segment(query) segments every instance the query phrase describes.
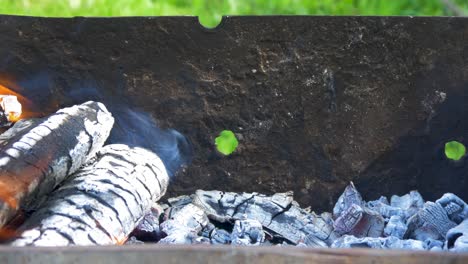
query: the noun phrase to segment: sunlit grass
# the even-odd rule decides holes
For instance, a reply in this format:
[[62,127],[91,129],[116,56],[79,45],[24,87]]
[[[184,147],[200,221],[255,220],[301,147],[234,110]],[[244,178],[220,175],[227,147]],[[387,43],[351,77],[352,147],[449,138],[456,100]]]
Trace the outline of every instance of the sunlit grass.
[[[157,16],[192,15],[199,16],[203,24],[210,26],[217,24],[222,15],[263,15],[286,14],[315,15],[422,15],[430,16],[435,15],[453,15],[452,11],[447,9],[440,0],[304,0],[164,0],[41,0],[0,0],[0,13],[21,15],[66,17],[77,16]],[[468,14],[468,0],[452,0],[464,12]]]

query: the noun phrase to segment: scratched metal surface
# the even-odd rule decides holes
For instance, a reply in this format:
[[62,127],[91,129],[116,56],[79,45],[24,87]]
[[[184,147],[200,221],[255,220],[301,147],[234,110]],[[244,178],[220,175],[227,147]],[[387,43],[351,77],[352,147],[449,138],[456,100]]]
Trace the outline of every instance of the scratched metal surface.
[[[26,107],[48,113],[62,106],[97,98],[107,104],[120,100],[152,114],[163,127],[173,127],[188,137],[193,147],[193,163],[176,175],[170,186],[169,195],[192,193],[197,189],[213,189],[269,193],[293,190],[300,204],[318,210],[329,210],[346,184],[352,180],[367,199],[419,189],[426,199],[436,199],[444,192],[453,192],[468,200],[467,162],[452,163],[444,158],[443,147],[446,140],[457,139],[466,143],[468,132],[467,83],[468,79],[467,52],[468,18],[354,17],[226,17],[216,29],[204,29],[194,17],[82,18],[41,18],[0,16],[0,82],[23,94],[34,103]],[[223,128],[233,130],[240,139],[239,149],[232,155],[225,157],[215,152],[214,139]]]

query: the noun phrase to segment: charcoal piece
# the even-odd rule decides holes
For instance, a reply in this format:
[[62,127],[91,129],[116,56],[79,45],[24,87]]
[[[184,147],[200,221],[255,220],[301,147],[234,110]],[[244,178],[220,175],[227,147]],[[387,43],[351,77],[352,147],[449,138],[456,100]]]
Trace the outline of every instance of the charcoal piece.
[[159,222],[159,217],[161,213],[162,208],[153,206],[150,211],[150,212],[146,214],[130,235],[134,237],[139,240],[147,242],[156,242],[165,236],[160,229]]
[[377,212],[384,217],[385,220],[389,220],[392,216],[397,216],[403,219],[406,219],[407,217],[406,211],[401,208],[392,206],[388,204],[388,201],[382,200],[381,199],[374,201],[370,201],[366,203],[366,206],[370,209]]
[[305,216],[306,220],[307,218],[306,224],[303,230],[308,234],[313,234],[311,235],[306,235],[305,240],[307,245],[316,245],[321,248],[323,245],[322,241],[326,243],[328,247],[336,239],[341,236],[334,230],[332,215],[329,213],[323,213],[319,216],[313,212]]
[[380,238],[371,238],[367,237],[363,238],[358,238],[354,236],[350,235],[344,235],[332,243],[331,248],[369,248],[380,249],[384,248],[384,241]]
[[360,194],[355,187],[352,181],[350,183],[345,189],[341,196],[340,196],[333,209],[333,215],[335,219],[339,217],[346,210],[353,205],[357,205],[360,206],[364,203]]
[[468,218],[468,206],[462,199],[455,195],[451,193],[445,193],[440,199],[436,200],[436,203],[440,204],[446,211],[449,217],[449,219],[458,224],[462,222],[464,220]]
[[167,203],[172,207],[177,207],[186,205],[192,202],[192,198],[190,196],[186,195],[182,195],[182,196],[168,198]]
[[356,204],[352,204],[352,205],[342,212],[340,216],[335,220],[334,225],[335,231],[342,235],[344,234],[353,235],[357,237],[379,237],[382,235],[385,225],[384,220],[381,215],[376,212],[360,206]]
[[190,196],[186,195],[184,195],[180,196],[171,198],[168,198],[167,202],[168,204],[168,208],[164,211],[165,219],[168,219],[172,217],[173,215],[174,214],[186,205],[191,203],[192,202],[192,198]]
[[173,229],[169,235],[161,239],[158,243],[159,244],[194,244],[196,239],[198,238],[198,237],[197,233],[190,229],[184,228],[186,227],[182,227],[177,229]]
[[418,212],[424,205],[424,201],[422,197],[419,192],[415,191],[411,191],[411,192],[402,196],[393,195],[390,200],[390,205],[393,207],[400,208],[404,210],[405,212],[406,218],[408,218],[412,216]]
[[386,196],[382,196],[376,201],[379,201],[384,204],[389,205],[390,205],[390,203]]
[[165,214],[170,218],[172,214],[173,214],[179,210],[183,207],[190,203],[192,203],[192,199],[190,196],[186,195],[181,195],[181,196],[169,198],[167,199],[168,209],[171,209]]
[[413,224],[409,222],[408,227],[408,229],[404,237],[418,240],[423,241],[430,239],[438,240],[443,238],[440,234],[433,226],[429,224],[423,223],[417,228],[412,231],[413,232],[408,232],[412,226]]
[[197,243],[196,239],[200,236],[197,235],[202,231],[204,227],[208,225],[209,221],[206,215],[203,210],[196,206],[192,204],[187,204],[181,208],[177,212],[173,214],[171,218],[163,222],[160,226],[161,229],[167,236],[160,240],[159,243],[164,244],[190,244]]
[[[72,175],[56,190],[49,197],[47,202],[27,220],[21,228],[22,235],[11,244],[15,246],[36,245],[56,246],[75,245],[94,245],[123,244],[138,223],[150,209],[154,203],[164,195],[168,184],[169,178],[163,163],[157,155],[147,150],[137,147],[133,148],[125,145],[114,144],[103,147],[96,155],[96,159]],[[50,239],[51,236],[62,239]]]
[[178,211],[169,219],[165,221],[161,224],[161,230],[169,236],[174,230],[183,229],[190,230],[197,234],[202,231],[202,230],[209,222],[207,217],[203,210],[196,206],[192,204],[187,204]]
[[402,240],[395,237],[388,237],[384,238],[382,237],[376,238],[368,237],[358,238],[354,236],[350,235],[345,235],[334,242],[331,246],[333,248],[362,248],[385,249],[403,249],[420,250],[424,250],[424,244],[422,241],[414,240]]
[[219,229],[217,228],[215,229],[214,229],[210,236],[212,245],[213,244],[230,244],[231,242],[231,234],[227,231],[223,229]]
[[324,212],[320,214],[320,218],[323,219],[323,220],[328,226],[332,227],[333,225],[333,215],[331,213],[327,212]]
[[392,236],[396,237],[402,240],[407,230],[407,227],[403,220],[400,216],[396,215],[393,215],[389,220],[385,227],[384,231],[384,235],[387,236]]
[[464,235],[456,239],[453,246],[450,250],[451,251],[456,252],[460,252],[467,253],[468,251],[468,236]]
[[245,214],[248,219],[257,220],[262,224],[265,230],[270,231],[277,237],[286,239],[291,243],[296,244],[300,242],[309,243],[308,246],[315,247],[328,247],[325,241],[333,236],[333,227],[330,225],[319,216],[307,212],[299,207],[297,203],[293,201],[292,192],[274,194],[273,197],[255,193],[244,193],[240,194],[234,193],[215,191],[206,191],[198,190],[193,197],[193,203],[200,207],[205,211],[209,218],[221,222],[232,221],[243,219]]
[[113,125],[114,120],[103,104],[95,102],[86,102],[86,103],[62,109],[44,119],[37,119],[21,120],[0,136],[0,228],[16,214],[20,208],[27,210],[33,210],[46,199],[48,194],[56,187],[70,174],[77,170],[101,148],[108,136]]
[[201,230],[200,235],[205,237],[207,238],[211,238],[212,233],[216,228],[216,226],[210,222],[208,222],[206,226]]
[[424,248],[427,250],[442,250],[444,246],[444,242],[442,241],[429,238],[424,241]]
[[456,226],[456,224],[449,219],[446,211],[440,204],[432,202],[426,202],[423,207],[414,215],[409,219],[407,223],[408,229],[404,237],[414,238],[420,240],[425,240],[429,238],[439,240],[444,238],[448,230]]
[[259,221],[255,220],[247,219],[242,220],[237,220],[235,221],[233,230],[231,234],[231,244],[236,245],[259,245],[263,243],[265,239],[265,235],[263,231],[262,225]]
[[386,238],[381,238],[385,241],[384,244],[386,249],[395,249],[414,250],[425,250],[425,245],[423,241],[411,239],[399,239],[395,237],[388,237]]
[[446,235],[446,245],[448,250],[456,252],[468,252],[468,218],[461,223],[455,227],[449,230]]

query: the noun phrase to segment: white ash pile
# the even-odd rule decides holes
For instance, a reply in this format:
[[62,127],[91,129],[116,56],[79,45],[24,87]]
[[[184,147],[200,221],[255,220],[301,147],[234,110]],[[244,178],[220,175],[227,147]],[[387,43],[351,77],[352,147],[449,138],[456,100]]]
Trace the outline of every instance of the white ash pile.
[[468,252],[468,205],[454,194],[447,193],[435,202],[425,202],[418,192],[414,191],[402,196],[392,196],[389,200],[385,197],[369,202],[364,201],[352,182],[340,197],[331,214],[326,212],[319,215],[313,212],[309,208],[303,209],[293,199],[293,193],[279,193],[269,196],[256,193],[239,193],[199,190],[193,195],[168,199],[167,203],[154,206],[152,211],[141,222],[131,235],[128,244],[156,242],[166,244],[210,244],[298,246],[320,248],[357,248],[402,249],[463,252]]

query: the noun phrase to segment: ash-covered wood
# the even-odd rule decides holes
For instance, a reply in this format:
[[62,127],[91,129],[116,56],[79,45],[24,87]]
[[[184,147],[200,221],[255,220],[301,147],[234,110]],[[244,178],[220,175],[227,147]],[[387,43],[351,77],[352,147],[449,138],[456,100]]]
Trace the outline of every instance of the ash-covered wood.
[[457,225],[449,219],[447,212],[440,204],[432,202],[426,202],[423,207],[415,214],[408,219],[407,223],[408,229],[405,236],[409,238],[414,238],[420,240],[433,239],[440,240],[444,239],[446,234],[449,230]]
[[259,221],[265,229],[269,230],[277,235],[293,244],[303,243],[312,247],[327,247],[327,243],[331,243],[332,239],[336,236],[330,223],[320,216],[300,208],[298,204],[294,201],[291,192],[285,193],[278,193],[271,196],[255,193],[244,193],[240,194],[228,192],[198,190],[193,199],[194,204],[204,209],[209,218],[222,222],[240,220],[246,218]]
[[191,244],[201,239],[197,236],[202,230],[209,222],[209,221],[204,211],[196,205],[189,203],[181,208],[176,212],[167,220],[161,224],[161,229],[167,236],[158,242],[164,244]]
[[468,252],[468,218],[467,218],[457,226],[449,230],[446,235],[447,243],[447,249],[451,251],[458,252]]
[[166,191],[169,179],[165,168],[161,160],[156,154],[141,148],[132,148],[125,145],[114,144],[103,147],[97,154],[95,161],[81,169],[64,182],[62,186],[52,193],[46,204],[26,221],[22,228],[23,234],[11,245],[20,246],[30,245],[39,246],[91,245],[122,244],[151,207]]
[[82,104],[62,109],[47,118],[40,119],[20,120],[15,125],[0,136],[0,226],[2,226],[22,208],[29,210],[35,208],[46,196],[52,190],[70,174],[74,172],[103,145],[108,136],[113,125],[114,119],[103,104],[91,101]]

